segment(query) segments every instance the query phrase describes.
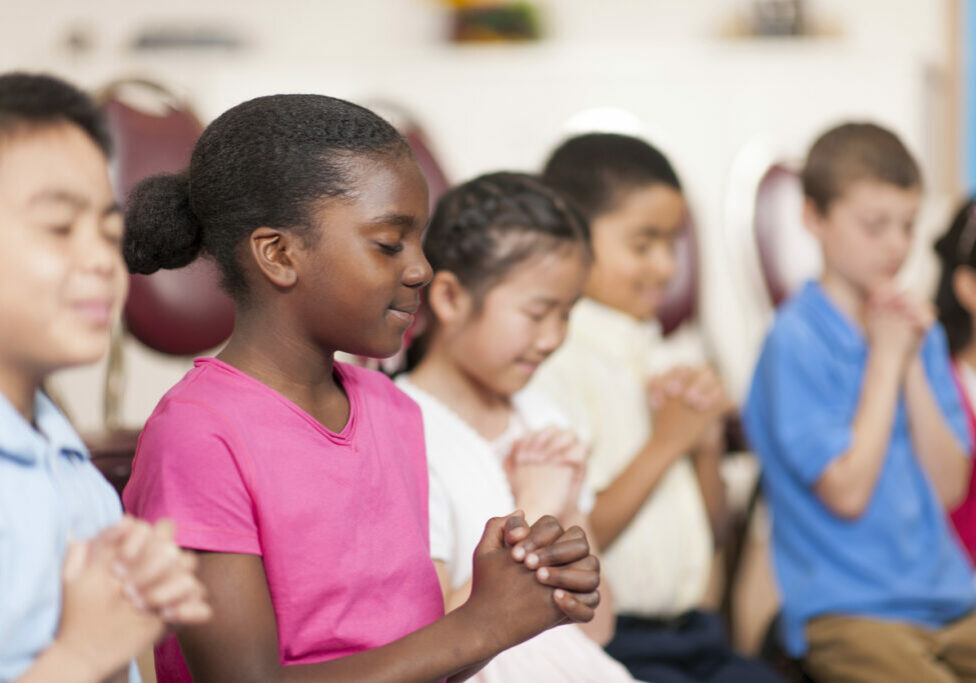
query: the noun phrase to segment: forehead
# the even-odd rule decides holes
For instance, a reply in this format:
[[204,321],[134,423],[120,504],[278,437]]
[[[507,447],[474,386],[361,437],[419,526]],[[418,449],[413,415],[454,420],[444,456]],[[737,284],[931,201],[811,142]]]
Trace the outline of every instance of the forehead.
[[651,228],[660,233],[667,233],[678,231],[684,224],[686,212],[685,202],[680,191],[665,184],[652,184],[625,190],[620,193],[612,209],[598,216],[593,220],[594,232],[609,226],[628,232],[633,232]]
[[68,194],[81,198],[92,204],[103,204],[112,201],[112,189],[109,181],[107,161],[103,153],[82,130],[71,124],[56,124],[48,126],[25,129],[0,138],[0,204],[25,208],[38,195]]
[[348,164],[349,196],[337,202],[326,202],[324,209],[339,208],[363,221],[368,222],[387,216],[411,217],[421,229],[427,223],[428,205],[428,192],[426,180],[414,158],[408,154],[392,154],[380,156],[363,156],[352,158]]
[[567,242],[547,251],[532,255],[512,267],[490,292],[498,291],[502,296],[526,299],[543,296],[555,299],[578,296],[589,265],[588,253],[582,243],[571,243]]
[[852,182],[834,203],[854,208],[886,210],[915,210],[920,202],[921,194],[920,188],[916,187],[905,188],[886,182],[870,179],[860,179]]

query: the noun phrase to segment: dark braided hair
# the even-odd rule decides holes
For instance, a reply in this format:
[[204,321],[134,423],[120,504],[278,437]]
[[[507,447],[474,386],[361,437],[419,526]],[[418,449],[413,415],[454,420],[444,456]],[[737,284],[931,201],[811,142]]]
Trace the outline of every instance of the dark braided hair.
[[[476,309],[482,304],[486,293],[516,266],[535,256],[581,245],[590,256],[589,229],[585,219],[573,205],[534,175],[511,172],[498,172],[481,176],[450,189],[438,202],[425,235],[424,252],[434,272],[447,271],[453,273],[474,298]],[[423,310],[423,330],[411,342],[407,352],[407,370],[415,367],[425,354],[435,322],[426,305]]]
[[239,302],[246,300],[247,285],[237,254],[239,244],[256,228],[264,226],[296,230],[309,245],[315,238],[310,216],[322,198],[347,197],[356,189],[350,186],[350,163],[358,157],[410,153],[405,139],[387,122],[367,109],[342,100],[319,95],[274,95],[249,100],[228,110],[207,127],[194,147],[189,168],[180,173],[156,175],[139,183],[127,201],[123,253],[130,272],[150,274],[161,268],[171,269],[188,265],[202,251],[214,257],[222,272],[225,289]]
[[971,198],[958,210],[948,230],[935,244],[935,250],[941,265],[941,274],[935,301],[938,311],[939,321],[945,329],[951,354],[956,354],[971,342],[972,334],[972,317],[957,298],[953,286],[953,279],[956,269],[961,266],[976,269],[976,198]]
[[639,188],[652,185],[663,185],[681,192],[681,184],[672,166],[663,153],[643,140],[630,136],[608,133],[590,133],[568,139],[553,152],[546,164],[543,173],[545,182],[573,201],[591,223],[598,216],[613,209],[624,194]]
[[16,72],[0,75],[0,139],[21,130],[63,124],[72,124],[80,128],[107,157],[111,151],[111,139],[106,121],[90,97],[82,91],[67,83],[51,76]]
[[582,245],[589,251],[589,229],[584,217],[558,193],[533,175],[511,172],[498,172],[481,176],[451,189],[438,201],[425,236],[424,250],[434,272],[445,270],[452,272],[477,299],[488,289],[502,279],[516,265],[538,254],[552,251],[562,246]]

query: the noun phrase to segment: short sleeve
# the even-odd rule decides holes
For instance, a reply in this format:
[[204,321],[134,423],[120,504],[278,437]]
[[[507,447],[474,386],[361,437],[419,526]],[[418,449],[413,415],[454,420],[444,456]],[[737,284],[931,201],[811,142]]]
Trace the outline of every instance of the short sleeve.
[[450,565],[455,553],[453,513],[449,493],[444,484],[433,470],[429,472],[429,515],[430,537],[430,554],[432,559],[442,561]]
[[755,370],[748,398],[743,413],[744,422],[750,442],[762,460],[774,458],[806,486],[813,486],[831,462],[850,448],[852,437],[851,397],[845,393],[846,383],[830,376],[831,360],[813,340],[805,337],[803,330],[775,326],[765,343]]
[[936,323],[926,336],[922,350],[922,359],[932,391],[938,405],[950,428],[955,435],[968,458],[971,453],[971,441],[966,416],[960,398],[958,389],[952,374],[951,361],[944,329]]
[[126,509],[136,516],[150,520],[169,518],[175,522],[177,542],[183,547],[214,552],[261,554],[258,526],[255,516],[251,470],[246,452],[230,425],[209,407],[201,403],[171,400],[160,406],[147,423],[140,438],[134,463],[132,476],[123,496]]

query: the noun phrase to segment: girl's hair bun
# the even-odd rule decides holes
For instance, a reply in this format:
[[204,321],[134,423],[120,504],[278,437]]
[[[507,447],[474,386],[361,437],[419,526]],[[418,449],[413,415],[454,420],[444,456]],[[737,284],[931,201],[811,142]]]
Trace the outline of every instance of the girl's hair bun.
[[140,182],[131,192],[126,203],[125,220],[125,231],[122,248],[125,261],[130,273],[150,274],[160,269],[175,269],[188,265],[199,255],[202,242],[202,225],[190,206],[188,170],[179,173],[154,175]]

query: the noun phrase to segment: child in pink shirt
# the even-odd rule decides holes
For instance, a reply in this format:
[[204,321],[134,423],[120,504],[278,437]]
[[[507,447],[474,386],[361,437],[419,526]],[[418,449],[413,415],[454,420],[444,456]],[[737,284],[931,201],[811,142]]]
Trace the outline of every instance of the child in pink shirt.
[[[948,231],[936,244],[936,251],[941,262],[942,270],[936,301],[940,322],[945,329],[953,361],[953,371],[972,436],[976,436],[976,336],[976,236],[976,200],[969,200],[957,213]],[[976,562],[976,468],[973,468],[967,495],[951,512],[951,519],[959,538],[971,561]]]
[[549,516],[528,529],[520,516],[491,520],[474,556],[474,584],[470,600],[445,618],[437,576],[429,555],[426,466],[420,410],[381,374],[333,362],[336,350],[377,358],[397,352],[431,272],[419,245],[428,207],[425,181],[402,136],[372,112],[343,101],[316,95],[280,95],[243,102],[214,121],[198,140],[187,172],[148,179],[130,197],[123,248],[130,270],[144,273],[186,265],[202,250],[217,261],[236,304],[235,330],[217,359],[202,359],[160,402],[143,431],[124,501],[130,510],[150,520],[163,515],[176,519],[180,545],[198,551],[201,577],[211,597],[215,615],[207,626],[184,630],[157,648],[157,673],[160,681],[343,681],[462,681],[494,654],[564,620],[589,620],[597,600],[598,567],[580,530],[565,531]]

